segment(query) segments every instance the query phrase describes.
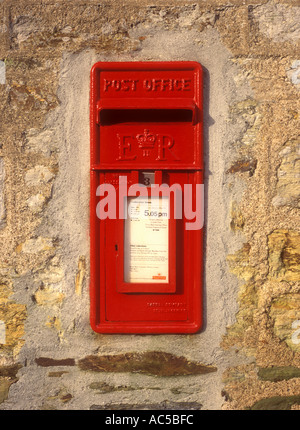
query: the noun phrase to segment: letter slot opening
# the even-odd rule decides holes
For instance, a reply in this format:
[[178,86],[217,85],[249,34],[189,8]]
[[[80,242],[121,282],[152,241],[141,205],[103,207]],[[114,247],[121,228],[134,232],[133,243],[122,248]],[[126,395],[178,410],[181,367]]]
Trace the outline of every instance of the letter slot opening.
[[191,109],[100,109],[100,124],[103,126],[107,126],[116,124],[133,123],[171,123],[175,122],[190,123],[194,121],[194,111]]

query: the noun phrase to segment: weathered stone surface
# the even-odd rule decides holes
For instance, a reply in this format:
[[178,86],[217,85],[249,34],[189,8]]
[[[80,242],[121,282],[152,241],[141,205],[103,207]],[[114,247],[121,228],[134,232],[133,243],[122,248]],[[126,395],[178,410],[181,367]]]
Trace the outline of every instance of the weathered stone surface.
[[261,115],[259,111],[259,107],[257,101],[251,98],[246,99],[238,102],[230,106],[230,118],[233,125],[237,123],[241,123],[242,129],[239,138],[235,143],[234,141],[234,146],[238,151],[241,158],[247,161],[248,157],[248,163],[252,163],[252,167],[255,171],[257,160],[254,159],[254,154],[253,150],[261,124]]
[[284,148],[280,151],[279,155],[281,159],[280,165],[277,171],[277,175],[276,194],[272,201],[273,205],[277,207],[279,206],[290,205],[295,207],[299,207],[300,201],[300,141],[287,142]]
[[48,377],[50,377],[59,378],[65,374],[68,374],[68,371],[55,371],[57,372],[53,371],[55,372],[50,372],[48,373]]
[[51,238],[38,237],[36,238],[31,238],[25,241],[23,244],[19,245],[18,250],[20,252],[28,253],[29,254],[33,254],[51,250],[54,248],[53,241]]
[[299,281],[300,277],[300,237],[299,232],[280,229],[273,232],[268,236],[269,272],[269,278],[279,281]]
[[297,404],[298,406],[300,403],[300,397],[299,395],[296,395],[292,396],[277,396],[263,399],[255,403],[252,407],[246,409],[255,410],[291,410],[293,405]]
[[258,20],[259,26],[259,30],[267,37],[275,42],[293,41],[297,42],[300,37],[300,12],[299,7],[292,7],[286,4],[277,4],[273,2],[269,2],[268,4],[259,5],[253,9],[254,18]]
[[11,387],[12,381],[8,380],[9,379],[0,378],[0,404],[6,400],[8,396],[10,385]]
[[42,195],[44,194],[39,193],[32,196],[28,199],[27,200],[28,207],[32,210],[33,213],[38,213],[42,212],[46,202],[46,197]]
[[[300,60],[294,60],[291,65],[288,69],[287,71],[287,75],[290,80],[293,83],[291,84],[298,85],[299,87],[300,81]],[[298,112],[295,111],[295,116],[298,117]]]
[[57,366],[75,366],[75,360],[71,358],[61,359],[54,359],[46,357],[38,357],[40,358],[36,358],[35,361],[36,362],[38,366],[46,367]]
[[150,374],[160,376],[193,375],[210,373],[217,371],[216,367],[188,361],[185,357],[177,357],[174,355],[167,353],[153,351],[155,352],[134,353],[100,356],[89,356],[79,360],[78,364],[80,369],[98,372],[128,372]]
[[5,62],[1,60],[0,63],[0,85],[4,85],[6,81],[6,67]]
[[6,299],[0,299],[0,320],[5,321],[5,344],[0,345],[0,351],[9,351],[16,357],[24,343],[24,322],[26,318],[26,306],[24,305],[15,303]]
[[55,175],[48,167],[42,166],[35,166],[35,167],[31,169],[26,173],[25,177],[25,181],[27,185],[32,186],[39,186],[43,184],[47,183],[53,179]]
[[63,270],[59,256],[55,256],[48,259],[45,264],[35,270],[34,273],[35,280],[44,287],[49,286],[53,289],[53,285],[57,290],[64,279],[65,274],[64,270]]
[[136,389],[138,389],[129,386],[125,386],[121,385],[117,386],[108,384],[104,382],[94,382],[88,386],[92,389],[100,393],[106,393],[118,391],[132,391]]
[[[257,293],[254,282],[248,282],[241,287],[238,298],[239,308],[238,312],[236,314],[236,321],[234,324],[227,328],[227,332],[225,337],[223,338],[222,345],[224,348],[228,348],[234,345],[245,345],[247,337],[253,336],[253,331],[254,313],[257,307],[258,299]],[[249,351],[253,353],[253,349],[248,347]]]
[[253,175],[256,168],[257,162],[257,160],[249,159],[241,159],[243,160],[238,160],[234,162],[230,168],[228,169],[226,173],[234,173],[241,172],[239,173],[249,172],[250,177],[251,176]]
[[45,326],[49,328],[54,329],[57,334],[59,339],[62,339],[64,334],[64,329],[63,331],[61,320],[59,316],[55,315],[54,316],[50,316],[45,324]]
[[300,333],[300,318],[299,314],[300,304],[300,293],[296,294],[286,294],[274,299],[271,305],[270,311],[270,315],[274,323],[273,329],[276,336],[278,336],[281,340],[285,341],[290,348],[295,351],[300,352],[300,338],[298,337]]
[[0,229],[2,229],[5,225],[5,221],[6,215],[4,191],[5,181],[5,174],[4,165],[4,161],[0,156]]
[[1,367],[0,372],[0,377],[8,377],[14,379],[16,378],[17,373],[22,366],[20,363],[16,363],[18,364],[14,364]]
[[[227,403],[225,409],[231,409],[242,410],[260,409],[264,410],[271,409],[286,409],[295,408],[298,402],[299,394],[299,378],[290,378],[282,379],[286,371],[286,368],[280,367],[274,367],[274,372],[268,380],[268,373],[265,374],[266,377],[260,377],[261,368],[257,369],[255,363],[252,364],[239,366],[226,370],[223,376],[226,384],[223,393]],[[279,378],[276,380],[276,371],[278,371]]]
[[284,380],[288,380],[294,378],[299,378],[300,376],[300,368],[296,367],[279,367],[273,366],[269,368],[259,368],[258,373],[258,377],[262,380],[276,382]]
[[58,390],[57,391],[54,395],[46,397],[43,407],[43,409],[56,409],[55,405],[57,401],[61,402],[63,404],[67,403],[72,400],[73,396],[72,394],[68,392],[65,388],[62,388]]
[[237,202],[235,201],[234,200],[231,204],[231,208],[230,215],[231,217],[230,226],[233,231],[238,231],[243,229],[245,221],[242,210],[239,207]]
[[83,283],[85,278],[86,272],[86,261],[85,256],[81,256],[79,259],[78,264],[78,269],[75,280],[75,290],[76,294],[81,295],[82,291]]
[[253,279],[255,272],[255,268],[250,265],[249,256],[251,248],[250,243],[245,243],[242,248],[235,253],[227,256],[227,260],[229,265],[230,271],[240,278],[246,280],[244,281],[249,281]]
[[49,287],[44,287],[46,288],[41,288],[34,293],[33,298],[35,302],[39,305],[46,305],[50,306],[57,305],[61,304],[64,299],[64,294]]
[[1,299],[5,298],[6,299],[11,295],[13,291],[12,289],[12,285],[11,284],[6,282],[6,280],[1,280],[0,289],[0,297]]
[[0,404],[5,401],[8,397],[9,390],[12,384],[18,381],[17,373],[18,371],[22,366],[22,365],[18,363],[18,364],[7,365],[5,366],[0,366]]
[[55,132],[53,129],[49,129],[45,128],[47,129],[41,131],[38,129],[30,129],[26,134],[26,139],[25,146],[26,150],[32,153],[40,153],[47,157],[50,157],[51,153],[57,151],[58,142],[56,141]]

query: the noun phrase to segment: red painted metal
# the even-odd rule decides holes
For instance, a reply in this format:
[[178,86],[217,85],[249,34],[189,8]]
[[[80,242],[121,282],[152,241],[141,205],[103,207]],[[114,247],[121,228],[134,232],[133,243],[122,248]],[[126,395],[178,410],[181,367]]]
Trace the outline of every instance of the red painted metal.
[[[139,182],[140,172],[153,172],[156,184],[179,184],[184,190],[184,184],[203,184],[203,137],[202,67],[199,63],[188,61],[184,62],[100,62],[95,64],[91,71],[90,116],[91,163],[90,204],[90,320],[93,330],[100,333],[194,333],[200,330],[202,323],[203,288],[202,284],[203,264],[203,229],[189,230],[185,229],[187,218],[175,219],[173,214],[169,220],[169,259],[169,282],[145,283],[124,282],[124,219],[99,219],[95,211],[101,198],[95,194],[100,184],[112,184],[116,191],[117,203],[120,195],[119,176],[125,178],[128,186]],[[171,195],[170,200],[171,209],[174,202]]]

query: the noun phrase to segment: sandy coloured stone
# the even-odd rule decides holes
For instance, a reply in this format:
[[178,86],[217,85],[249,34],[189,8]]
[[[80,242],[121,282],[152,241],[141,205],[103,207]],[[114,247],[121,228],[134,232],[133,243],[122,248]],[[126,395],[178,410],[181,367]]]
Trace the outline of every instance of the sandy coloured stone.
[[260,31],[267,37],[277,42],[290,41],[297,41],[300,37],[300,11],[299,7],[292,7],[287,4],[277,4],[274,2],[268,2],[267,4],[259,5],[253,11],[254,16],[258,21]]
[[78,268],[75,280],[75,290],[76,294],[81,295],[82,291],[83,282],[85,277],[86,271],[86,260],[84,256],[81,256],[79,259],[78,264]]
[[5,195],[4,191],[5,185],[5,174],[4,163],[4,159],[0,157],[0,230],[5,227],[6,223],[6,216],[5,199]]
[[26,240],[24,243],[19,245],[17,250],[20,252],[28,253],[29,254],[33,254],[50,250],[54,248],[53,240],[50,238],[46,238],[39,236],[39,237]]
[[192,375],[211,373],[217,371],[216,367],[196,362],[192,362],[183,357],[178,357],[175,355],[158,351],[147,351],[149,352],[137,353],[131,353],[112,355],[90,355],[79,360],[79,368],[82,370],[87,370],[97,372],[130,372],[147,374],[161,376]]
[[25,149],[33,153],[35,152],[39,152],[48,157],[52,154],[50,153],[57,149],[57,143],[55,137],[55,133],[53,129],[46,129],[41,131],[38,129],[29,129],[26,135],[26,140]]
[[45,184],[51,181],[55,176],[55,175],[48,167],[44,166],[36,166],[25,173],[25,181],[27,185],[32,186],[39,186],[43,184]]
[[11,350],[16,357],[24,343],[23,334],[24,336],[24,322],[26,318],[27,314],[25,305],[12,302],[13,301],[7,301],[7,299],[0,299],[0,320],[5,322],[5,344],[1,346],[5,350]]
[[50,306],[57,305],[61,304],[65,297],[63,293],[55,290],[49,287],[44,287],[46,288],[41,288],[34,293],[34,301],[39,305],[48,305]]
[[244,226],[245,220],[243,216],[243,214],[236,201],[232,201],[234,202],[231,202],[231,207],[230,214],[231,218],[230,225],[231,229],[234,231],[242,230]]
[[32,211],[34,213],[38,213],[42,212],[46,202],[46,197],[39,193],[37,194],[32,196],[26,201],[28,206]]
[[278,281],[299,281],[300,277],[300,236],[299,232],[280,229],[273,232],[268,236],[268,246],[269,278]]
[[294,140],[296,141],[287,142],[284,148],[280,151],[279,155],[281,158],[281,162],[279,167],[277,170],[277,175],[276,194],[272,201],[274,206],[280,206],[289,205],[295,207],[300,207],[300,141]]
[[227,255],[227,260],[229,267],[230,271],[240,278],[248,282],[248,281],[252,280],[255,274],[255,268],[250,265],[249,259],[249,255],[251,248],[250,243],[245,243],[242,248],[233,254]]
[[299,312],[300,306],[300,293],[298,294],[286,294],[281,296],[277,298],[272,302],[270,311],[270,315],[274,323],[273,329],[276,336],[278,336],[281,340],[285,341],[290,348],[295,351],[300,352],[300,316]]

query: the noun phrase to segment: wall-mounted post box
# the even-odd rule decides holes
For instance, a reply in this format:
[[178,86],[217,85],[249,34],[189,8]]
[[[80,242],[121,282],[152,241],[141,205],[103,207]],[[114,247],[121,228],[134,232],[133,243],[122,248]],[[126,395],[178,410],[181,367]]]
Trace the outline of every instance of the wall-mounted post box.
[[91,309],[90,317],[92,329],[100,333],[194,333],[200,329],[202,322],[202,271],[203,243],[203,166],[202,143],[203,116],[202,105],[202,68],[197,62],[100,62],[95,64],[91,71],[90,113],[91,135],[90,259],[91,271],[90,297]]

